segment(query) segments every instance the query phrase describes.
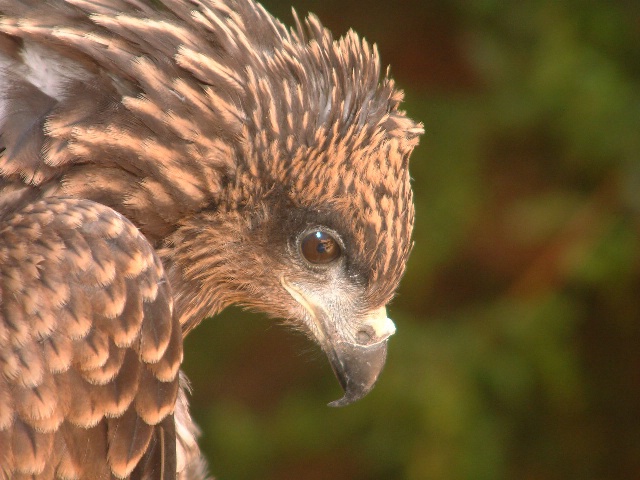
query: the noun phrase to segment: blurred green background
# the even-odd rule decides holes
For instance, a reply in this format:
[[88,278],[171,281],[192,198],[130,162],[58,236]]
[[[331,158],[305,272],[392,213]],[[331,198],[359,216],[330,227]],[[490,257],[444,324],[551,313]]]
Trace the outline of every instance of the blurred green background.
[[411,161],[417,213],[415,247],[401,288],[389,311],[399,330],[392,339],[387,366],[376,388],[366,399],[341,410],[324,406],[341,393],[324,356],[310,342],[259,316],[232,310],[204,323],[187,338],[185,368],[193,384],[192,409],[203,430],[202,444],[213,472],[220,480],[521,479],[640,479],[640,1],[450,1],[267,0],[264,6],[289,25],[291,1],[301,15],[313,10],[338,36],[351,27],[379,46],[383,61],[406,92],[406,110],[425,124],[426,134]]

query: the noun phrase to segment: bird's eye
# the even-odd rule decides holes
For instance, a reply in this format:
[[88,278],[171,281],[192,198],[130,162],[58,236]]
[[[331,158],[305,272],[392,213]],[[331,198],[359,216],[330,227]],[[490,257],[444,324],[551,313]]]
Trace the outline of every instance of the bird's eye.
[[341,252],[340,246],[335,238],[326,232],[318,229],[307,234],[302,240],[300,244],[301,253],[308,262],[315,264],[326,264],[334,261],[340,256]]

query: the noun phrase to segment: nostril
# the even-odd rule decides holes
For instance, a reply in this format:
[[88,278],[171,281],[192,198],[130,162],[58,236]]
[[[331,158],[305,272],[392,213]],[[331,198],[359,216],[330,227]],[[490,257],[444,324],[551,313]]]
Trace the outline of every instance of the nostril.
[[365,326],[359,330],[356,334],[356,340],[359,345],[363,345],[365,346],[370,344],[373,340],[375,336],[375,333],[372,327],[368,326]]

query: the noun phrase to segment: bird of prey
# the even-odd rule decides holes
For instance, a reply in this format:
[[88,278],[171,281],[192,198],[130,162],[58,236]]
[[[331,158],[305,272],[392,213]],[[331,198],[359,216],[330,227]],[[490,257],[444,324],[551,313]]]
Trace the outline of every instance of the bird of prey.
[[0,0],[0,479],[193,479],[207,476],[186,402],[187,384],[180,372],[183,338],[203,319],[234,303],[282,319],[312,337],[325,352],[346,395],[332,405],[345,405],[368,394],[384,365],[388,337],[396,330],[385,309],[397,288],[409,254],[414,213],[407,161],[424,129],[399,109],[403,96],[386,73],[381,72],[377,49],[351,31],[336,41],[314,15],[287,28],[252,0]]

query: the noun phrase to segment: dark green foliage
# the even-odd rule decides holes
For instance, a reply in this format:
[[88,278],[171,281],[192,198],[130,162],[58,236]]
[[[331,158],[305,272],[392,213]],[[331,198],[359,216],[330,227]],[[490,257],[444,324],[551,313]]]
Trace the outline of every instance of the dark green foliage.
[[[201,325],[187,340],[186,368],[195,385],[193,407],[204,432],[203,444],[215,473],[223,479],[408,479],[624,479],[640,477],[640,50],[640,6],[637,2],[465,1],[402,2],[320,1],[295,1],[298,12],[312,10],[338,34],[350,26],[380,46],[383,58],[407,93],[406,109],[424,124],[427,132],[412,159],[417,215],[414,250],[405,279],[390,312],[399,329],[390,344],[389,362],[376,389],[365,400],[344,409],[329,409],[323,405],[341,394],[325,360],[309,343],[260,318],[234,310]],[[288,2],[267,1],[264,6],[289,24]]]

